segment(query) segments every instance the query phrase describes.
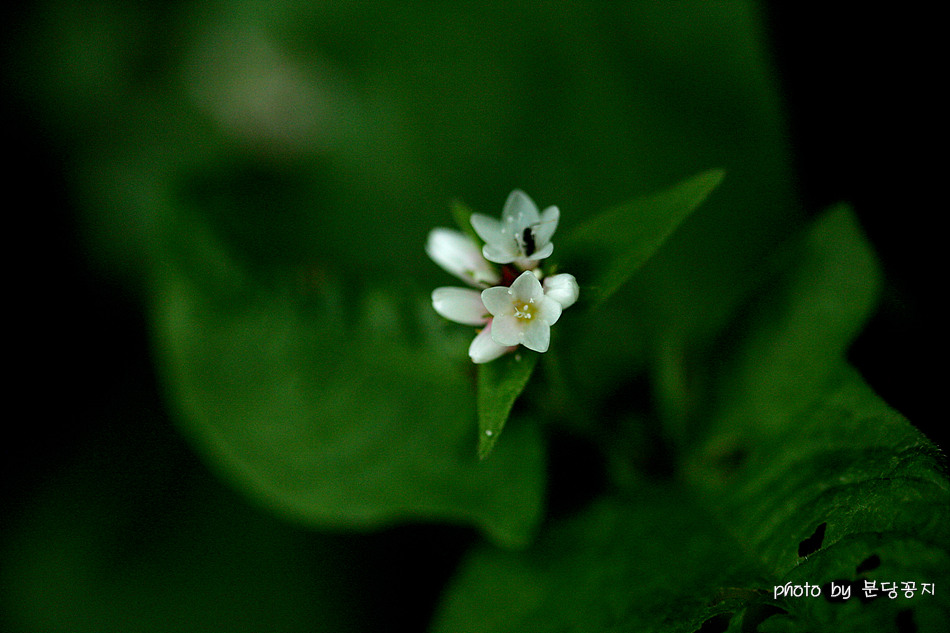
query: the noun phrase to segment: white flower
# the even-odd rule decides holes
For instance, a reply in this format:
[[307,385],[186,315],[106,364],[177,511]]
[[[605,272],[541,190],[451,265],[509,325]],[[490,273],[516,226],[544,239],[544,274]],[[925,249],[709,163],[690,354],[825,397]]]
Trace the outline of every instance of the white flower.
[[579,294],[579,286],[574,276],[566,273],[562,273],[545,277],[543,281],[543,289],[546,296],[558,301],[565,310],[577,301]]
[[458,231],[445,228],[436,228],[429,233],[425,249],[430,258],[446,271],[475,287],[484,287],[498,283],[500,279],[499,272],[482,255],[481,251],[475,241]]
[[505,203],[500,221],[478,213],[472,213],[470,221],[475,231],[485,243],[481,252],[487,260],[500,264],[515,263],[523,269],[529,269],[537,266],[537,261],[552,255],[553,245],[550,240],[557,227],[559,216],[559,209],[555,206],[549,207],[539,214],[537,206],[523,191],[515,190],[510,194]]
[[455,322],[467,325],[484,326],[471,343],[468,354],[474,363],[485,363],[495,359],[507,352],[514,350],[516,346],[510,346],[502,345],[494,341],[491,335],[492,321],[478,291],[473,289],[449,287],[441,287],[434,290],[432,294],[433,307],[440,315]]
[[[540,214],[534,202],[520,190],[514,190],[506,200],[500,221],[480,214],[471,214],[471,225],[485,244],[480,248],[474,239],[452,229],[438,228],[429,232],[425,251],[441,267],[481,291],[468,288],[440,287],[432,292],[432,304],[437,313],[455,322],[480,328],[469,348],[469,355],[474,363],[487,363],[522,345],[536,352],[546,352],[550,344],[550,328],[560,317],[562,310],[574,304],[579,297],[579,285],[572,275],[563,273],[546,277],[538,261],[551,255],[554,249],[551,239],[559,221],[559,209],[553,205]],[[512,282],[517,267],[523,272]],[[494,264],[502,264],[501,270]]]
[[521,344],[534,351],[541,352],[547,351],[550,340],[550,326],[554,324],[561,315],[562,307],[558,301],[545,295],[541,283],[531,271],[524,271],[508,288],[500,286],[482,290],[481,298],[485,307],[493,316],[491,337],[498,345],[511,346]]

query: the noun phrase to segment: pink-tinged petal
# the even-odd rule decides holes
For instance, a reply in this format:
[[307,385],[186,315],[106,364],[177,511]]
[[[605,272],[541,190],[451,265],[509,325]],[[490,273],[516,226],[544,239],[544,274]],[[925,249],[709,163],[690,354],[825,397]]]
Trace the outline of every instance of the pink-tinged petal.
[[501,280],[496,269],[485,260],[478,245],[470,238],[458,231],[444,228],[437,228],[430,231],[425,248],[426,252],[432,260],[449,273],[474,286],[494,284]]
[[538,320],[543,321],[549,325],[553,325],[560,317],[562,312],[562,308],[561,304],[551,297],[545,296],[541,301],[537,309],[536,316]]
[[550,325],[541,319],[534,319],[524,328],[521,343],[526,347],[534,351],[542,353],[548,351],[550,340]]
[[482,302],[480,293],[476,290],[463,288],[445,287],[435,288],[431,295],[434,309],[442,316],[455,322],[467,325],[481,325],[487,321],[487,312]]
[[539,301],[543,295],[543,289],[540,282],[532,271],[525,271],[513,282],[510,288],[514,299],[518,301],[527,302],[532,300]]
[[509,195],[505,203],[502,214],[502,230],[513,234],[521,231],[525,228],[537,223],[540,218],[537,207],[530,197],[521,190],[514,190]]
[[492,321],[492,330],[491,335],[494,341],[499,344],[508,346],[521,344],[524,333],[524,329],[522,321],[511,315],[496,316]]
[[506,353],[515,349],[515,346],[506,346],[496,343],[491,336],[492,320],[489,321],[485,328],[480,331],[473,340],[469,349],[469,355],[473,362],[478,364],[485,363],[492,361]]
[[470,217],[470,222],[474,230],[483,241],[487,243],[497,243],[503,241],[503,236],[500,223],[495,219],[485,215],[477,213],[473,213]]
[[512,291],[508,288],[500,286],[496,286],[482,291],[480,298],[485,307],[489,313],[496,317],[513,314],[514,310]]
[[545,296],[549,297],[560,303],[562,308],[567,308],[574,304],[578,298],[579,294],[579,287],[574,276],[566,273],[549,276],[544,279],[543,285]]

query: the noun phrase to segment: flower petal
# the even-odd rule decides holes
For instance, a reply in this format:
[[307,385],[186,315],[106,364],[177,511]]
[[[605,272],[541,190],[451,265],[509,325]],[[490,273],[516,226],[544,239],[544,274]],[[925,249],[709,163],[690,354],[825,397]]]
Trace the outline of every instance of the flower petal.
[[536,223],[540,220],[538,209],[533,200],[522,191],[516,189],[510,193],[505,203],[502,214],[502,230],[513,235]]
[[493,325],[491,335],[492,339],[498,344],[508,346],[521,344],[524,334],[524,328],[521,320],[512,315],[504,315],[495,317],[492,321]]
[[448,287],[441,287],[435,289],[432,293],[433,308],[442,316],[455,322],[467,325],[480,325],[488,321],[487,312],[482,302],[480,293],[476,290],[472,289]]
[[482,291],[480,298],[488,312],[497,317],[508,314],[513,314],[514,310],[512,293],[509,288],[501,286],[496,286]]
[[473,228],[480,238],[486,243],[493,244],[500,243],[504,239],[499,221],[495,219],[485,215],[477,213],[472,213],[470,217],[470,222]]
[[490,243],[486,243],[482,250],[482,255],[489,261],[501,264],[507,264],[516,260],[521,255],[516,243],[513,239],[506,242]]
[[560,213],[557,206],[551,206],[544,210],[534,231],[535,244],[539,246],[543,246],[548,244],[558,225]]
[[525,347],[534,351],[542,353],[548,351],[550,340],[550,325],[541,319],[533,319],[523,330],[523,334],[521,342]]
[[543,289],[540,282],[532,271],[525,271],[512,283],[510,288],[514,299],[525,302],[533,300],[538,301],[543,297]]
[[505,353],[513,350],[515,346],[506,346],[496,343],[491,336],[492,320],[489,320],[486,326],[476,335],[471,344],[468,353],[473,362],[479,364],[489,362],[501,356]]
[[537,319],[545,322],[549,325],[553,325],[560,318],[562,311],[562,305],[554,299],[549,297],[545,296],[540,303],[537,310]]
[[544,259],[544,258],[548,257],[553,253],[554,247],[553,243],[548,243],[541,248],[537,250],[531,254],[529,259],[534,260]]

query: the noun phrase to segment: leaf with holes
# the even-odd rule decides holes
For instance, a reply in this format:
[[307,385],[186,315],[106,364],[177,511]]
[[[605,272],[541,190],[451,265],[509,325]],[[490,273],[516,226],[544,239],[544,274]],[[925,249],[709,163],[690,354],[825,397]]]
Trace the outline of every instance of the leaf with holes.
[[[737,321],[732,354],[717,354],[714,405],[695,410],[696,432],[706,436],[685,454],[679,478],[669,483],[644,483],[622,494],[601,498],[577,516],[552,523],[526,552],[502,552],[486,547],[474,552],[463,565],[437,616],[434,631],[468,630],[481,632],[622,630],[653,631],[812,631],[819,630],[942,631],[950,612],[950,603],[938,588],[950,582],[950,491],[940,451],[898,413],[890,409],[842,359],[845,351],[873,306],[877,281],[874,260],[848,210],[840,207],[821,218],[810,231],[775,256],[771,280]],[[915,596],[864,598],[864,581],[913,583]],[[832,586],[853,588],[848,601],[831,595]],[[778,595],[780,586],[799,587],[785,595]],[[936,588],[933,595],[922,592],[923,583]],[[801,595],[807,582],[810,596]]]

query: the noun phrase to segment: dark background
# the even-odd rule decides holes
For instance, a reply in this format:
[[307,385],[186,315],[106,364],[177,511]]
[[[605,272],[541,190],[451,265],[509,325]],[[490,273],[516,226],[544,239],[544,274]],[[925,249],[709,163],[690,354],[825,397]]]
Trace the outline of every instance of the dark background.
[[[872,387],[934,440],[943,443],[944,416],[937,416],[937,392],[929,378],[943,369],[941,337],[930,322],[937,295],[945,291],[942,263],[934,266],[939,212],[946,204],[935,200],[936,182],[930,175],[936,161],[935,84],[946,81],[933,53],[934,41],[927,33],[934,16],[912,14],[907,8],[895,13],[816,9],[803,3],[767,3],[773,53],[787,109],[802,202],[812,212],[842,200],[852,203],[882,262],[886,283],[880,308],[849,354]],[[199,471],[204,468],[168,422],[154,374],[142,306],[120,284],[97,271],[82,252],[61,148],[18,97],[3,90],[3,121],[8,159],[4,170],[7,183],[7,313],[12,319],[12,414],[3,448],[2,531],[48,475],[72,460],[88,444],[109,437],[113,446],[132,445],[163,446],[161,453],[181,469]],[[399,557],[393,545],[415,538],[396,529],[362,542],[366,557],[389,551],[391,566],[362,581],[369,587],[391,585]],[[415,557],[412,561],[434,590],[451,569],[452,556]],[[423,600],[392,610],[379,606],[414,628],[427,617],[428,604]],[[30,10],[28,3],[2,9],[4,47]],[[437,534],[425,540],[434,551],[460,551],[466,536]],[[141,419],[139,428],[127,428],[121,420]]]

